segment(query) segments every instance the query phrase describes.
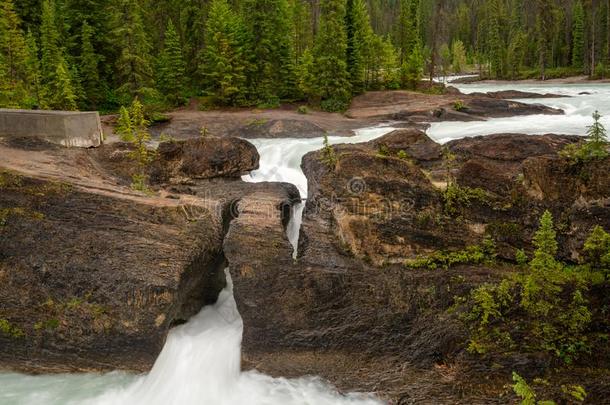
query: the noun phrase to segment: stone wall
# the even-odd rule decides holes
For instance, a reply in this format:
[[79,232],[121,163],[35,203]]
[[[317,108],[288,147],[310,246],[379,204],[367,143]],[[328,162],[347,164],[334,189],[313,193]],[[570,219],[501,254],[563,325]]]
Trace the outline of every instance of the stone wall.
[[96,147],[101,145],[103,137],[99,114],[95,112],[79,112],[57,111],[0,109],[0,137],[36,137],[44,139],[49,142],[69,147]]

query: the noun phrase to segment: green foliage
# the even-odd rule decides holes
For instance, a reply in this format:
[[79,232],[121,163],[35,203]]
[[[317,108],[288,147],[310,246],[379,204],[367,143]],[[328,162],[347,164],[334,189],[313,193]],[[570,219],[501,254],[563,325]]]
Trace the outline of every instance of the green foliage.
[[453,72],[457,74],[463,72],[466,66],[467,62],[467,57],[466,50],[464,44],[461,40],[455,40],[452,44],[451,51],[452,59],[451,63]]
[[326,111],[342,111],[347,108],[351,95],[351,88],[346,57],[347,53],[347,36],[345,24],[346,11],[344,0],[321,0],[320,5],[321,13],[319,30],[313,54],[314,58],[313,70],[315,79],[315,89],[317,94],[322,100],[321,108]]
[[461,100],[456,100],[453,105],[454,110],[460,112],[466,109],[466,107],[463,101]]
[[587,139],[585,143],[580,146],[576,144],[571,144],[565,147],[560,153],[561,156],[567,159],[573,164],[581,164],[596,160],[604,159],[610,156],[608,149],[610,145],[607,138],[607,133],[605,127],[600,123],[601,116],[598,111],[595,111],[593,115],[594,122],[593,125],[589,126],[587,132]]
[[120,85],[117,91],[127,99],[142,95],[145,90],[153,86],[153,72],[151,62],[151,51],[152,47],[144,25],[142,6],[138,0],[116,0],[113,14],[111,35],[119,53],[115,66]]
[[576,68],[583,68],[584,64],[585,44],[585,13],[582,1],[579,0],[575,2],[573,9],[572,32],[573,37],[572,54],[572,65]]
[[245,61],[243,31],[243,22],[231,9],[226,0],[214,0],[211,4],[206,27],[207,43],[200,66],[200,70],[205,78],[206,88],[209,94],[213,96],[217,103],[223,105],[242,105],[245,101],[246,69],[247,65]]
[[463,208],[469,207],[474,200],[481,203],[486,203],[490,200],[486,191],[480,188],[463,187],[455,183],[449,183],[443,194],[445,212],[451,216],[455,216],[459,214]]
[[309,113],[309,108],[308,110],[307,106],[299,106],[297,110],[298,113],[304,115],[305,115]]
[[592,267],[595,270],[599,270],[603,272],[608,276],[610,276],[610,235],[600,226],[596,226],[585,242],[583,249],[583,254],[585,259],[585,263]]
[[170,102],[175,105],[183,104],[184,100],[185,64],[183,57],[180,41],[178,34],[171,19],[170,18],[165,34],[164,46],[158,61],[157,72],[157,84],[159,89]]
[[469,348],[472,352],[483,353],[492,349],[496,350],[541,351],[547,352],[568,363],[590,349],[586,332],[592,318],[584,293],[587,287],[578,273],[569,272],[555,258],[557,243],[551,214],[547,210],[540,220],[540,226],[534,237],[535,253],[525,273],[504,280],[496,285],[484,285],[472,291],[461,318],[469,325],[471,333]]
[[94,30],[85,20],[82,25],[81,40],[81,50],[79,60],[79,70],[81,78],[81,84],[85,93],[86,101],[86,106],[95,108],[102,100],[103,95],[100,85],[99,64],[102,58],[95,52],[93,42]]
[[22,338],[25,337],[25,333],[19,328],[11,324],[8,320],[4,319],[0,319],[0,333],[1,333],[11,338],[16,339]]
[[416,90],[423,76],[424,60],[419,46],[416,45],[405,61],[401,66],[401,82],[403,87],[409,89]]
[[325,134],[323,144],[323,148],[321,152],[320,161],[326,165],[329,169],[334,170],[338,161],[337,156],[333,147],[329,142],[328,138]]
[[47,84],[45,92],[45,98],[47,107],[58,110],[77,110],[76,95],[73,87],[73,83],[65,61],[61,58],[58,63],[56,69],[55,74]]
[[490,238],[486,238],[481,245],[477,245],[469,246],[465,249],[460,251],[452,252],[437,251],[429,255],[406,261],[405,266],[418,269],[423,268],[433,270],[440,268],[447,269],[456,265],[463,264],[474,264],[489,263],[495,261],[495,244]]
[[146,170],[152,159],[152,154],[148,149],[146,144],[150,139],[150,135],[147,129],[149,124],[144,115],[143,106],[137,98],[135,98],[129,110],[125,106],[121,107],[120,114],[115,130],[124,142],[129,142],[135,147],[129,156],[137,163],[138,171],[132,178],[132,189],[140,191],[148,191]]
[[401,150],[397,153],[397,157],[402,160],[409,160],[409,156],[406,151],[402,150]]
[[529,259],[526,253],[523,249],[519,249],[516,251],[515,258],[516,262],[521,266],[523,266],[527,264],[529,260]]

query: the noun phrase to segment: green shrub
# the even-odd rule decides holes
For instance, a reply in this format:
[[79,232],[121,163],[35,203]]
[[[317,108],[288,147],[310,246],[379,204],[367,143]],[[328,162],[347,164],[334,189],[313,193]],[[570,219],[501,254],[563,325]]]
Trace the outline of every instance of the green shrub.
[[456,111],[460,112],[466,109],[466,106],[462,100],[457,100],[453,103],[453,107]]
[[397,157],[402,160],[409,160],[409,156],[404,150],[400,150],[397,154]]
[[321,110],[328,112],[343,112],[347,110],[350,104],[346,101],[341,99],[328,99],[321,101],[320,105]]
[[506,279],[495,285],[484,285],[472,291],[469,297],[462,301],[465,306],[461,317],[467,324],[471,333],[468,349],[479,354],[491,349],[506,350],[515,349],[521,352],[532,351],[545,351],[568,363],[589,350],[589,342],[585,333],[592,319],[584,293],[587,287],[582,281],[582,277],[576,273],[568,271],[555,257],[557,250],[556,235],[551,214],[546,211],[540,221],[540,226],[534,237],[535,254],[524,273]]
[[463,250],[452,252],[438,251],[429,255],[410,260],[405,261],[405,266],[418,269],[423,268],[434,270],[440,268],[448,269],[453,266],[461,264],[472,264],[489,263],[495,261],[495,244],[490,238],[486,238],[481,245],[477,245],[469,246]]
[[485,203],[489,202],[489,198],[486,191],[480,188],[463,187],[455,183],[449,183],[443,194],[444,202],[444,208],[447,215],[456,216],[462,208],[467,207],[474,201]]
[[326,165],[329,169],[334,170],[338,161],[335,151],[333,147],[329,142],[328,138],[325,134],[323,142],[323,146],[320,157],[320,161]]
[[585,259],[585,263],[591,266],[595,270],[600,270],[608,276],[610,275],[610,235],[600,226],[596,226],[586,241],[583,248],[583,254]]
[[303,106],[299,106],[297,110],[298,113],[301,114],[305,115],[309,113],[309,108],[308,110],[307,106],[301,105]]
[[19,328],[11,324],[8,320],[4,319],[0,319],[0,333],[1,333],[12,338],[16,339],[25,337],[25,333]]
[[384,158],[390,156],[390,152],[387,146],[383,144],[380,144],[378,147],[377,155],[378,157],[382,157]]
[[607,136],[607,132],[604,126],[600,123],[601,116],[598,111],[595,111],[593,115],[594,122],[587,130],[587,138],[584,144],[580,145],[576,144],[571,144],[565,147],[560,153],[561,156],[567,159],[573,164],[581,164],[596,160],[604,159],[610,156],[608,149],[610,145]]

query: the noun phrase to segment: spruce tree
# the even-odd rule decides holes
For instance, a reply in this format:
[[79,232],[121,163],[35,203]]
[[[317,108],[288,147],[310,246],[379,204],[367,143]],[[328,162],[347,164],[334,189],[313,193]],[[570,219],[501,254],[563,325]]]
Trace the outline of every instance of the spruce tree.
[[180,40],[172,21],[170,18],[165,33],[164,47],[159,59],[157,76],[158,88],[171,103],[175,105],[183,102],[184,98],[185,67]]
[[[347,47],[347,61],[349,77],[353,93],[358,94],[365,90],[365,59],[370,58],[373,48],[374,34],[370,23],[370,19],[365,1],[363,0],[347,0],[346,23]],[[380,44],[378,40],[376,44],[379,48]]]
[[208,93],[212,95],[217,103],[225,105],[239,105],[245,102],[246,70],[246,62],[244,58],[244,46],[242,36],[243,28],[241,19],[231,9],[227,0],[213,0],[209,11],[206,29],[207,44],[201,59],[204,63],[200,66]]
[[454,73],[458,74],[462,72],[466,66],[467,60],[466,49],[465,51],[464,43],[460,40],[454,40],[451,47],[451,51],[452,59],[451,63],[452,67]]
[[289,97],[295,90],[294,46],[292,39],[291,19],[287,0],[245,0],[242,8],[243,18],[249,33],[249,39],[247,55],[251,60],[248,77],[251,96],[257,103],[272,105],[277,103],[280,97]]
[[133,97],[144,92],[151,87],[153,74],[151,66],[151,47],[143,21],[141,7],[138,0],[117,0],[113,17],[113,27],[112,34],[119,51],[119,55],[115,65],[118,78],[118,92],[125,96]]
[[29,97],[29,106],[33,106],[37,107],[40,105],[41,89],[41,70],[39,56],[39,50],[36,39],[31,30],[29,30],[26,37],[26,41],[27,55],[24,66],[26,74],[26,79]]
[[53,80],[58,64],[62,58],[62,54],[59,43],[59,32],[56,23],[56,8],[54,0],[44,0],[42,4],[42,18],[40,30],[41,46],[41,51],[42,57],[41,61],[42,79],[43,83],[46,84]]
[[505,46],[501,38],[499,16],[500,12],[498,0],[492,0],[490,7],[489,34],[488,32],[491,69],[491,73],[495,78],[499,78],[503,77],[504,58],[503,55]]
[[8,68],[4,60],[4,56],[0,51],[0,108],[18,108],[19,106],[16,99],[16,93],[14,87],[14,85],[10,79],[9,81]]
[[585,32],[585,14],[582,2],[579,0],[575,2],[573,10],[572,37],[572,66],[579,68],[584,68],[584,54]]
[[416,90],[423,76],[424,59],[419,45],[416,45],[412,50],[406,61],[401,67],[401,87],[413,90]]
[[96,107],[101,100],[100,78],[98,66],[100,61],[100,56],[95,52],[92,41],[93,33],[93,28],[85,20],[82,25],[81,38],[81,45],[79,61],[79,70],[81,78],[81,83],[85,97],[87,101],[87,106]]
[[298,87],[300,92],[310,101],[314,101],[318,93],[316,87],[316,79],[314,71],[314,58],[310,49],[305,49],[300,59],[297,67]]
[[351,96],[351,92],[346,58],[347,48],[347,37],[345,27],[345,19],[346,13],[344,0],[322,0],[320,5],[321,9],[320,26],[314,51],[314,72],[316,79],[316,88],[322,100],[322,108],[329,111],[337,111],[347,108]]
[[48,107],[57,110],[65,110],[72,111],[77,110],[76,97],[69,69],[64,59],[61,58],[56,68],[56,71],[52,81],[48,85],[48,94],[47,92]]
[[15,12],[12,0],[2,0],[0,3],[0,52],[4,54],[4,63],[6,67],[8,78],[15,87],[22,87],[24,78],[23,65],[27,56],[27,52],[24,35],[20,27],[21,21]]

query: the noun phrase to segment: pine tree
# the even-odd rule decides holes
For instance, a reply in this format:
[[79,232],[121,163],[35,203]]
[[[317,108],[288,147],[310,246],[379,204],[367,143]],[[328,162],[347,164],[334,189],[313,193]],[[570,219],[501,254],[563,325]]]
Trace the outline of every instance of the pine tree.
[[314,51],[316,87],[323,101],[322,108],[331,111],[337,111],[347,108],[351,93],[346,57],[347,47],[347,38],[344,21],[346,13],[344,0],[321,0],[321,7],[320,30],[316,39],[316,45]]
[[411,52],[406,62],[401,67],[401,87],[409,89],[416,90],[423,77],[423,72],[424,60],[418,44]]
[[9,75],[13,80],[17,80],[20,72],[20,65],[26,57],[26,45],[22,30],[20,28],[21,22],[18,16],[14,10],[14,6],[12,0],[2,0],[0,3],[0,52],[4,53],[5,62]]
[[572,66],[579,68],[584,68],[584,54],[585,28],[584,26],[585,14],[582,1],[578,0],[575,4],[573,10],[572,37]]
[[119,93],[125,96],[133,97],[142,93],[152,86],[152,80],[153,74],[151,66],[151,47],[143,21],[141,7],[137,0],[118,0],[115,9],[112,34],[120,53],[115,65],[118,77]]
[[57,65],[55,74],[52,81],[48,85],[47,99],[49,108],[59,110],[66,110],[70,111],[77,110],[76,97],[70,73],[68,68],[64,59],[62,58]]
[[376,45],[378,50],[381,44],[378,37],[377,44],[373,44],[375,35],[372,29],[366,4],[364,0],[347,0],[346,23],[347,47],[347,62],[348,72],[353,93],[358,94],[365,90],[365,59],[370,58],[372,54],[375,45]]
[[12,0],[4,0],[0,2],[0,51],[4,56],[4,64],[6,71],[4,80],[8,81],[8,85],[11,89],[13,103],[16,105],[21,105],[25,97],[25,77],[24,66],[27,56],[27,52],[25,40],[23,33],[20,28],[21,21],[15,12]]
[[500,31],[499,13],[500,13],[498,2],[498,0],[493,0],[490,5],[489,36],[489,43],[491,68],[491,72],[494,77],[499,78],[503,77],[504,58],[503,54],[505,46],[503,43]]
[[179,38],[171,19],[170,18],[165,34],[164,47],[159,60],[157,77],[159,90],[168,98],[171,103],[176,104],[180,104],[184,99],[185,64]]
[[217,103],[227,105],[240,105],[245,101],[246,69],[246,64],[243,53],[244,47],[241,36],[243,31],[241,19],[231,10],[227,0],[213,0],[211,4],[206,27],[207,46],[201,59],[206,62],[200,68],[205,79],[206,89],[215,99]]
[[20,106],[16,101],[16,97],[14,87],[12,82],[9,78],[8,71],[8,67],[4,61],[4,57],[2,53],[0,53],[0,108],[17,108]]
[[92,43],[93,29],[85,20],[82,25],[81,40],[81,45],[79,61],[79,70],[81,78],[81,83],[85,97],[87,101],[87,105],[95,108],[97,104],[101,101],[100,77],[98,67],[100,60],[100,56],[96,54]]
[[24,66],[26,74],[26,79],[30,101],[28,105],[38,107],[40,104],[41,90],[41,71],[38,46],[35,38],[31,30],[29,30],[26,37],[26,41],[27,55]]
[[400,0],[400,15],[399,20],[400,24],[399,43],[401,52],[400,53],[400,61],[401,65],[407,63],[410,55],[414,52],[415,48],[419,46],[421,52],[419,25],[419,16],[420,0]]
[[454,40],[452,44],[451,50],[452,58],[452,66],[453,72],[457,74],[462,72],[466,66],[467,60],[466,49],[465,51],[464,43],[460,40]]
[[294,91],[296,82],[294,60],[294,45],[292,41],[291,19],[287,0],[246,0],[242,6],[243,18],[249,33],[249,43],[247,55],[252,61],[248,75],[251,96],[258,103],[270,105],[277,104],[280,97],[289,97]]
[[527,45],[527,35],[521,31],[516,31],[511,38],[507,52],[507,64],[511,78],[515,80],[519,73],[523,64],[524,59]]
[[56,8],[54,0],[44,0],[42,4],[42,18],[40,30],[41,42],[41,51],[42,57],[41,61],[42,79],[43,84],[47,84],[53,80],[58,65],[63,56],[59,44],[59,32],[56,23]]
[[316,88],[316,80],[314,72],[314,58],[310,50],[306,49],[301,57],[297,68],[298,86],[300,92],[310,101],[315,100],[318,95],[318,92]]
[[602,123],[600,122],[601,116],[598,111],[595,111],[592,116],[594,120],[594,124],[587,128],[587,141],[583,148],[588,159],[601,159],[605,158],[609,155],[608,150],[609,143],[606,130]]

